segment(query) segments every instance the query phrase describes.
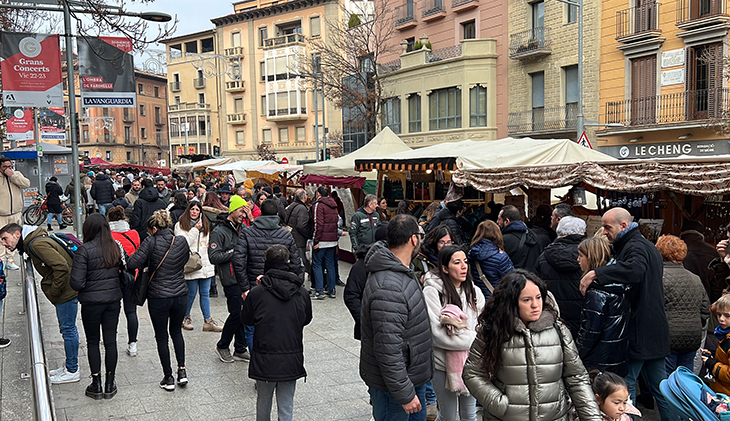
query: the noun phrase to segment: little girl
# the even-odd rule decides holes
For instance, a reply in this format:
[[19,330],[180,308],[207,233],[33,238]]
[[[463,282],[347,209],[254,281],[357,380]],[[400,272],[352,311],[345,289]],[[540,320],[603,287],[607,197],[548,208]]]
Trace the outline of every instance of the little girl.
[[631,415],[636,415],[641,417],[641,412],[630,403],[629,396],[628,386],[623,378],[613,373],[605,371],[592,370],[589,374],[591,381],[592,387],[604,421],[632,421]]

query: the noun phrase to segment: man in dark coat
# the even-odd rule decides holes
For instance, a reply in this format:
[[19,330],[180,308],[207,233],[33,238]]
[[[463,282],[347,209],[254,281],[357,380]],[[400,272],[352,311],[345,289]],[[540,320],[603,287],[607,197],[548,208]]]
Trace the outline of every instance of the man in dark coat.
[[522,268],[533,272],[542,249],[534,232],[530,231],[522,220],[519,211],[515,206],[507,205],[502,208],[497,219],[497,223],[500,227],[502,231],[505,251],[509,256],[515,268]]
[[303,263],[305,270],[309,275],[312,286],[314,286],[314,281],[312,277],[311,267],[311,263],[306,257],[306,246],[307,242],[312,236],[311,228],[310,224],[309,211],[306,205],[307,198],[307,194],[305,190],[300,188],[295,191],[293,201],[286,209],[285,224],[291,228],[291,233],[294,239],[300,259]]
[[716,249],[705,241],[704,234],[705,229],[703,225],[700,221],[692,220],[685,220],[681,228],[680,238],[687,244],[687,254],[682,264],[685,268],[699,277],[711,302],[716,301],[719,297],[723,288],[714,288],[714,276],[711,276],[709,266],[712,261],[720,257]]
[[469,239],[464,234],[457,220],[462,215],[464,208],[463,200],[459,199],[446,203],[445,208],[437,212],[432,219],[428,227],[427,232],[431,231],[441,224],[448,226],[451,231],[457,238],[459,244],[469,244]]
[[617,284],[631,284],[630,297],[632,301],[631,318],[629,324],[629,355],[627,380],[632,401],[636,399],[636,380],[640,371],[657,402],[662,419],[671,419],[672,411],[659,389],[660,381],[666,379],[665,357],[670,353],[669,330],[665,309],[665,301],[663,287],[663,259],[656,247],[642,236],[630,213],[622,208],[614,208],[607,211],[602,218],[603,233],[612,245],[614,256],[608,265],[591,270],[582,278],[580,286],[583,295],[592,282],[596,282],[600,285]]
[[62,215],[63,211],[60,198],[63,194],[63,190],[58,182],[58,177],[52,176],[46,184],[45,187],[47,198],[47,206],[48,210],[47,225],[48,231],[53,231],[51,224],[54,213],[56,217],[61,231],[67,227],[63,222]]
[[100,172],[96,177],[92,185],[90,192],[91,197],[96,201],[99,211],[102,215],[106,215],[107,210],[112,207],[112,203],[114,199],[114,188],[111,180],[107,174]]
[[273,245],[265,251],[265,273],[259,276],[258,285],[253,287],[244,302],[241,319],[244,324],[254,326],[255,330],[253,337],[254,347],[249,366],[249,378],[256,380],[257,402],[256,413],[258,419],[269,419],[274,391],[276,391],[278,419],[282,421],[291,421],[293,417],[294,394],[296,386],[296,380],[307,375],[304,367],[303,328],[312,321],[312,305],[308,292],[303,286],[303,281],[297,274],[291,271],[289,250],[283,245]]
[[140,193],[138,200],[135,201],[130,223],[130,227],[138,232],[141,242],[148,236],[147,225],[148,220],[156,210],[165,209],[166,205],[159,197],[157,189],[153,185],[151,179],[144,179],[142,182],[143,189]]

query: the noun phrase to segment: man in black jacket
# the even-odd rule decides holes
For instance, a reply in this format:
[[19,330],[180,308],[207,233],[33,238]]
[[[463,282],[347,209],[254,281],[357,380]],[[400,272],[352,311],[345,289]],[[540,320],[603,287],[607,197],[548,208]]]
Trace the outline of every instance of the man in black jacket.
[[521,219],[520,211],[514,206],[508,205],[502,208],[497,219],[497,223],[500,227],[502,231],[505,251],[510,258],[515,268],[522,268],[533,272],[542,249],[534,232],[530,231]]
[[114,199],[114,188],[109,176],[102,172],[100,172],[96,177],[92,185],[90,192],[91,197],[96,201],[99,211],[102,215],[106,215],[107,210],[112,207],[112,203]]
[[[210,234],[208,254],[210,262],[216,266],[216,271],[220,278],[227,301],[229,315],[225,323],[215,350],[222,362],[231,363],[237,360],[246,361],[250,359],[246,344],[244,328],[240,322],[240,314],[244,299],[244,295],[234,272],[234,251],[242,223],[244,212],[243,207],[247,205],[245,201],[238,196],[232,196],[228,217],[214,226]],[[231,355],[229,347],[235,335],[234,354]],[[245,290],[247,294],[249,288],[245,284]]]
[[672,411],[659,389],[660,381],[666,379],[665,357],[670,353],[669,330],[665,309],[665,301],[663,289],[663,259],[656,247],[642,236],[630,213],[622,208],[614,208],[607,211],[602,218],[603,231],[612,245],[614,256],[607,265],[588,272],[581,280],[580,288],[583,295],[592,282],[596,282],[600,285],[617,284],[627,284],[631,286],[630,296],[632,300],[631,318],[629,324],[629,354],[627,380],[632,401],[636,396],[636,380],[640,372],[657,401],[660,414],[663,420],[671,419]]
[[292,228],[291,233],[294,239],[300,259],[302,262],[306,273],[309,274],[310,281],[313,282],[311,270],[311,263],[306,257],[306,243],[312,236],[311,228],[310,224],[309,211],[305,204],[307,200],[307,194],[305,190],[300,188],[295,191],[294,196],[294,200],[286,209],[285,224]]
[[457,238],[459,244],[469,244],[469,240],[464,234],[457,220],[462,214],[464,210],[464,202],[460,199],[455,200],[445,204],[445,208],[436,213],[429,224],[427,232],[431,231],[441,224],[446,225]]
[[130,227],[138,232],[140,238],[140,242],[144,240],[148,235],[147,224],[148,219],[153,215],[155,211],[166,207],[165,203],[159,198],[157,190],[153,185],[151,179],[144,179],[142,182],[143,190],[140,192],[139,197],[135,202],[130,223]]
[[680,238],[687,244],[687,254],[683,262],[684,267],[691,272],[699,276],[711,302],[716,301],[719,297],[716,291],[723,288],[715,288],[715,280],[709,269],[710,263],[714,260],[720,258],[716,249],[705,241],[704,233],[705,229],[703,224],[699,221],[693,220],[685,220],[681,228]]

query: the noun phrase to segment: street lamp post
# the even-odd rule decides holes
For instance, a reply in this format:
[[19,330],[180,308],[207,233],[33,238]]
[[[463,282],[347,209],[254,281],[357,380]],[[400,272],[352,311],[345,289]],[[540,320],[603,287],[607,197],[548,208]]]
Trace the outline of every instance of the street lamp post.
[[576,141],[579,140],[585,128],[585,124],[583,110],[583,0],[557,0],[560,2],[576,7],[578,10],[578,73],[578,107],[576,119],[577,131]]

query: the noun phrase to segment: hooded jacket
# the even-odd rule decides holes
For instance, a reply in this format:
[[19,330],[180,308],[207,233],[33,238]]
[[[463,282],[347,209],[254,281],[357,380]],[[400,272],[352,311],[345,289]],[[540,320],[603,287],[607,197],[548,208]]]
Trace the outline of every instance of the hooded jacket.
[[609,371],[624,377],[627,373],[626,363],[628,355],[628,327],[630,315],[630,302],[627,295],[628,289],[626,285],[614,284],[602,286],[594,284],[587,290],[580,320],[580,328],[577,341],[579,353],[587,369],[596,369]]
[[290,252],[290,270],[295,273],[300,273],[300,262],[298,251],[291,233],[280,227],[278,215],[262,215],[253,221],[252,226],[242,230],[238,237],[235,247],[233,265],[237,282],[243,293],[256,285],[257,276],[264,274],[265,253],[268,248],[275,245],[284,245]]
[[[513,221],[506,225],[502,230],[505,251],[509,256],[515,268],[522,268],[530,271],[534,271],[540,254],[542,249],[538,241],[538,237],[531,231],[527,227],[523,221]],[[520,246],[524,234],[525,240],[521,247]]]
[[241,315],[241,322],[246,325],[255,327],[253,338],[253,348],[257,351],[252,353],[249,368],[249,378],[257,380],[279,382],[294,381],[307,375],[304,367],[303,328],[312,321],[312,306],[308,291],[304,288],[302,279],[295,274],[285,270],[272,268],[266,271],[259,285],[252,288],[243,304]]
[[286,209],[285,224],[292,228],[292,235],[298,248],[302,248],[306,247],[307,240],[311,239],[312,235],[310,224],[309,211],[304,203],[299,200],[294,200]]
[[520,319],[515,320],[515,331],[511,339],[502,347],[500,367],[492,380],[481,366],[486,343],[478,334],[464,368],[462,377],[471,394],[484,405],[484,420],[523,421],[570,421],[569,398],[575,405],[581,421],[601,421],[601,415],[589,382],[588,374],[580,360],[576,346],[567,327],[548,311],[543,311],[540,318],[526,326]]
[[369,246],[375,242],[375,232],[380,222],[380,217],[377,211],[368,214],[364,207],[360,207],[353,215],[351,219],[349,232],[353,250],[357,250],[360,246]]
[[90,193],[92,198],[96,201],[97,204],[109,204],[113,202],[114,198],[114,188],[112,182],[109,177],[105,173],[101,173],[96,176],[96,178],[91,187]]
[[415,388],[429,381],[433,374],[433,346],[427,309],[419,283],[415,278],[411,267],[406,267],[386,246],[384,242],[378,242],[373,245],[365,259],[366,269],[369,273],[363,293],[361,315],[361,346],[359,370],[361,377],[368,386],[390,392],[395,400],[402,405],[411,402],[416,395]]
[[614,257],[608,265],[594,269],[597,278],[595,282],[602,286],[615,283],[633,285],[630,294],[632,311],[629,326],[629,356],[634,359],[645,360],[663,358],[670,353],[668,324],[664,308],[664,294],[662,280],[663,266],[662,257],[654,245],[643,237],[636,226],[627,228],[623,235],[615,240],[612,246]]
[[240,229],[246,227],[242,224],[236,227],[229,219],[224,219],[213,225],[209,239],[208,257],[210,261],[215,267],[217,273],[220,278],[221,284],[223,287],[238,285],[233,262],[234,251],[238,238]]
[[78,299],[81,304],[102,304],[116,302],[122,299],[122,292],[120,281],[119,265],[121,264],[121,258],[118,264],[109,268],[105,267],[104,257],[102,251],[101,242],[98,235],[94,240],[82,244],[76,252],[73,261],[70,284],[73,289],[79,292]]
[[45,186],[45,190],[47,195],[47,205],[49,213],[53,213],[55,214],[62,213],[63,211],[61,204],[60,196],[63,195],[63,190],[59,184],[53,181],[48,181]]
[[0,216],[8,216],[19,213],[23,210],[23,198],[21,190],[30,187],[30,180],[27,178],[19,171],[14,171],[11,177],[6,176],[4,173],[0,176]]
[[23,231],[24,237],[22,241],[23,251],[30,256],[36,270],[42,276],[41,285],[42,290],[50,302],[55,305],[65,303],[75,298],[79,295],[70,285],[71,267],[73,263],[73,258],[56,240],[49,238],[47,232],[40,227],[34,230],[30,227],[24,226]]
[[334,242],[338,241],[338,220],[337,205],[333,198],[328,197],[321,197],[314,202],[311,208],[313,225],[313,241],[315,245],[321,242]]
[[490,297],[491,293],[481,279],[476,264],[479,264],[484,275],[494,288],[496,288],[501,277],[515,269],[508,255],[500,250],[490,239],[483,238],[469,250],[468,256],[471,274],[475,285],[479,287],[481,291],[486,298]]
[[665,311],[669,327],[670,346],[672,351],[683,353],[696,351],[701,346],[702,338],[703,324],[707,321],[710,315],[709,309],[710,303],[706,293],[698,276],[685,269],[681,264],[670,262],[664,262],[663,283],[664,291]]
[[700,277],[702,283],[708,296],[712,296],[711,290],[712,279],[710,275],[709,265],[715,259],[720,257],[717,251],[713,246],[704,241],[704,235],[695,230],[690,230],[681,232],[680,237],[687,245],[687,254],[683,262],[684,267],[691,272]]
[[446,350],[452,350],[461,351],[470,349],[476,335],[477,320],[483,309],[486,299],[479,288],[475,288],[476,309],[467,302],[464,287],[458,290],[461,303],[460,308],[467,316],[468,329],[456,335],[449,335],[447,329],[440,321],[441,312],[444,306],[443,298],[444,292],[444,286],[441,277],[429,271],[424,277],[424,286],[423,293],[429,317],[433,342],[433,349],[435,369],[446,372]]
[[[173,298],[186,295],[188,291],[184,275],[184,267],[189,258],[189,245],[183,236],[174,237],[171,229],[163,229],[155,233],[155,242],[153,250],[152,240],[149,236],[144,240],[138,249],[129,259],[128,268],[132,272],[137,269],[143,269],[147,263],[148,257],[151,253],[149,273],[152,278],[149,283],[148,298]],[[175,237],[174,245],[171,243]]]
[[130,226],[137,231],[142,241],[148,236],[147,229],[147,222],[156,210],[165,209],[165,205],[163,201],[159,199],[156,188],[152,187],[148,187],[140,191],[139,199],[135,202],[132,217],[130,221]]
[[547,285],[548,289],[553,295],[560,309],[561,318],[565,322],[574,338],[578,337],[583,300],[583,296],[580,292],[579,286],[583,273],[577,260],[578,256],[578,245],[586,236],[575,234],[558,238],[544,249],[537,262],[535,272]]

